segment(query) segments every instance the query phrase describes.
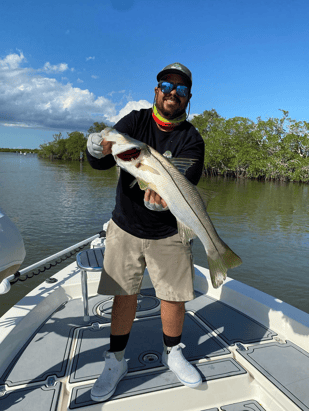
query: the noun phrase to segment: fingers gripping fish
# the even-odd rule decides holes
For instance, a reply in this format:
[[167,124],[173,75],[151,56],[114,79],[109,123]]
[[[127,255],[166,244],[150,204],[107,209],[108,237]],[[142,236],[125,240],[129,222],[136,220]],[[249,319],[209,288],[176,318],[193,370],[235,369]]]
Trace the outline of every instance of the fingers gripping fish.
[[[150,189],[156,192],[167,204],[169,209],[176,219],[180,236],[183,242],[187,243],[191,238],[198,236],[206,250],[211,280],[214,288],[218,288],[226,278],[228,269],[239,265],[243,262],[219,237],[206,210],[206,206],[197,189],[170,161],[148,145],[107,127],[102,133],[103,138],[114,143],[112,147],[112,153],[118,165],[123,169],[135,177],[142,190]],[[177,163],[182,164],[179,158]]]

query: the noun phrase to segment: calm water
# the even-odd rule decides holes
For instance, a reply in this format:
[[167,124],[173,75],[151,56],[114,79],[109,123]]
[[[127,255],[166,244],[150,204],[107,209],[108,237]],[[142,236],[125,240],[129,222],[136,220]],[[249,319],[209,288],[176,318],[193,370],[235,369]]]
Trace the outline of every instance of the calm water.
[[[309,186],[290,183],[286,184],[240,180],[206,179],[199,184],[217,193],[208,206],[208,210],[213,222],[222,238],[244,260],[242,265],[228,272],[229,276],[263,291],[309,313],[309,229],[308,214]],[[39,159],[35,156],[26,156],[9,153],[0,153],[0,205],[19,228],[24,240],[27,255],[21,269],[31,264],[95,234],[102,229],[102,224],[109,219],[113,208],[117,178],[116,168],[103,172],[93,170],[88,163],[48,161]],[[0,297],[0,316],[45,278],[50,277],[57,267],[23,283],[16,283],[8,294]],[[205,265],[206,257],[204,250],[199,240],[195,240],[194,249],[195,264]]]

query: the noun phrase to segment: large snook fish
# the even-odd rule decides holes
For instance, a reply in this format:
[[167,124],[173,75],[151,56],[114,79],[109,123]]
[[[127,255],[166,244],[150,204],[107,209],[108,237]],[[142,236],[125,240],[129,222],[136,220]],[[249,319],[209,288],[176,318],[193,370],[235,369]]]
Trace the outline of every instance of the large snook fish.
[[220,239],[213,225],[207,212],[206,207],[197,189],[178,169],[185,164],[184,159],[174,159],[174,164],[148,145],[110,128],[105,128],[101,135],[107,141],[113,142],[112,153],[117,164],[123,169],[135,177],[142,190],[151,189],[164,199],[170,210],[177,220],[179,234],[184,244],[198,235],[206,251],[212,284],[214,288],[218,288],[226,279],[227,269],[235,267],[242,263],[241,259]]

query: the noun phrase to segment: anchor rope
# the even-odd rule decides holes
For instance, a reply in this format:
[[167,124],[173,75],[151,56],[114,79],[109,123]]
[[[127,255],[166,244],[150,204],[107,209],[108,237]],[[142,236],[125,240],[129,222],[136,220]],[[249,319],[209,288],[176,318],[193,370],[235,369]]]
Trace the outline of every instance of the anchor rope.
[[[32,272],[21,274],[19,270],[14,274],[12,279],[9,280],[11,285],[17,283],[18,281],[23,282],[36,276],[56,266],[70,258],[92,242],[95,238],[99,238],[106,237],[106,232],[103,230],[94,236],[88,239],[90,241],[85,240],[84,244],[79,243],[80,245],[73,249],[67,250],[67,252],[62,255],[58,256],[58,258],[55,254],[55,259],[50,258],[50,260],[45,262],[45,264],[42,260],[42,265],[39,266],[43,268],[35,268]],[[25,270],[20,270],[23,271]]]
[[43,267],[21,276],[20,272],[18,270],[14,275],[14,279],[10,281],[11,285],[12,285],[18,282],[18,281],[23,282],[36,276],[44,272],[49,270],[49,269],[58,265],[64,261],[65,261],[74,255],[78,252],[82,250],[85,246],[89,244],[90,242],[88,243],[83,245],[74,250],[73,250],[59,259],[59,258],[54,261],[54,263],[49,263],[43,266]]

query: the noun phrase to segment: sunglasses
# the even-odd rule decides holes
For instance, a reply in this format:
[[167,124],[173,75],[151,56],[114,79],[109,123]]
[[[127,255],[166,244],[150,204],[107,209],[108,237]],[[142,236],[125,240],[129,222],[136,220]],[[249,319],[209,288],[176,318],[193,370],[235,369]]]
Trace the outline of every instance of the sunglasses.
[[183,97],[188,97],[189,93],[189,87],[186,86],[182,84],[176,84],[166,81],[160,81],[158,85],[158,86],[164,94],[168,94],[169,93],[173,90],[176,89],[176,92],[178,96]]

